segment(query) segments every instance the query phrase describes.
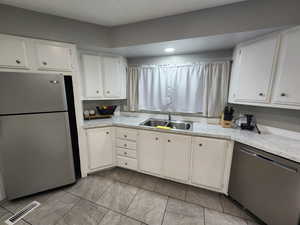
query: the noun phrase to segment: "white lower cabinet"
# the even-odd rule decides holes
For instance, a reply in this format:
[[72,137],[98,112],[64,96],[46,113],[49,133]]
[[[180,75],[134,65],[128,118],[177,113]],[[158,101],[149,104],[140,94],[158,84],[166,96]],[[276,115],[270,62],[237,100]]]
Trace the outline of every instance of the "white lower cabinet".
[[192,153],[191,157],[192,161],[191,172],[191,183],[197,185],[219,190],[224,190],[224,188],[227,193],[227,188],[228,184],[233,148],[232,142],[225,140],[211,138],[195,137],[192,142]]
[[114,128],[108,127],[106,128],[95,128],[86,130],[88,149],[89,170],[92,172],[114,166],[116,161],[117,166],[168,179],[208,189],[227,194],[233,149],[233,141],[213,138],[193,137],[188,135],[174,134],[163,132],[157,132],[142,130],[122,128],[116,128],[116,138],[114,141],[112,132]]
[[99,128],[87,129],[86,132],[87,137],[88,153],[88,160],[89,168],[90,170],[94,170],[100,168],[109,167],[107,166],[113,165],[114,161],[113,143],[112,140],[112,128],[108,127],[109,128]]
[[139,167],[141,171],[147,172],[156,175],[162,175],[163,157],[164,145],[164,141],[161,133],[157,132],[141,131],[139,133],[138,141],[139,163]]
[[163,175],[170,178],[185,182],[187,182],[189,177],[190,158],[191,142],[191,137],[182,135],[166,134],[168,135],[164,135],[165,146],[164,151],[163,171]]

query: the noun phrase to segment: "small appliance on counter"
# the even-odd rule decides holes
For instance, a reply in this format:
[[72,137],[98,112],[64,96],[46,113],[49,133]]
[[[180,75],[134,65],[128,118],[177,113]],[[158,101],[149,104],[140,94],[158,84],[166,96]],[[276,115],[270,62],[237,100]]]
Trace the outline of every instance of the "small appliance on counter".
[[256,130],[258,134],[262,134],[261,133],[257,125],[256,119],[254,115],[250,114],[245,114],[241,116],[240,116],[234,120],[235,126],[238,127],[243,130],[247,130],[251,131]]
[[109,106],[97,106],[95,111],[94,109],[91,110],[85,110],[84,113],[84,119],[87,120],[97,119],[110,118],[112,117],[117,107],[116,105],[113,105]]
[[224,109],[224,110],[221,117],[220,123],[223,128],[230,128],[232,127],[232,123],[234,111],[233,107],[229,106],[226,106]]

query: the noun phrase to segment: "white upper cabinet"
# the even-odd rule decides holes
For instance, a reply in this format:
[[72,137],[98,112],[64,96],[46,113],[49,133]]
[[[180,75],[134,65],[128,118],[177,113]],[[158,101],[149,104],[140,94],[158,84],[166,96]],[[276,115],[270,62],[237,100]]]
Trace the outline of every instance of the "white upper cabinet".
[[27,51],[27,43],[26,39],[22,38],[15,37],[3,35],[0,35],[0,67],[4,68],[19,69],[29,69]]
[[230,141],[218,139],[198,137],[193,138],[192,151],[192,157],[191,182],[194,184],[218,190],[226,189],[225,191],[226,193],[227,189],[229,178],[228,174],[230,170],[232,155],[232,149],[230,145]]
[[299,61],[300,55],[300,26],[272,34],[254,41],[241,44],[235,48],[234,59],[231,77],[229,95],[229,102],[241,104],[281,108],[300,109],[300,75],[299,77],[300,65]]
[[277,74],[275,85],[273,99],[273,103],[277,104],[290,105],[300,106],[300,87],[299,89],[300,81],[300,28],[298,27],[282,33],[281,38],[281,43],[279,53],[277,71],[276,76]]
[[95,128],[91,129],[87,129],[86,133],[87,137],[88,151],[89,169],[93,170],[95,169],[102,168],[110,166],[114,163],[114,156],[112,140],[112,128]]
[[251,43],[240,48],[237,53],[237,57],[238,63],[236,72],[238,77],[237,79],[236,98],[237,101],[254,102],[259,102],[266,103],[269,101],[271,92],[271,87],[273,76],[275,56],[276,56],[277,43],[278,37],[270,37],[272,38],[267,38]]
[[122,90],[123,86],[126,81],[124,74],[121,69],[121,65],[120,58],[114,57],[103,57],[103,58],[104,86],[105,88],[104,93],[105,97],[110,98],[121,98],[125,96],[122,96]]
[[164,176],[185,182],[188,181],[189,176],[190,160],[191,138],[190,136],[179,135],[167,134],[169,135],[165,135],[165,142],[164,161],[163,166],[164,164]]
[[84,88],[85,93],[86,98],[103,97],[103,88],[102,73],[102,69],[100,61],[100,56],[91,55],[83,54],[82,56],[81,54],[82,66],[82,75],[83,79],[82,80]]
[[150,173],[154,175],[162,175],[163,160],[164,144],[164,139],[161,133],[155,132],[144,131],[140,131],[139,134],[138,142],[139,160],[139,164],[140,170],[146,172]]
[[97,55],[81,54],[82,68],[83,87],[85,95],[84,98],[105,99],[126,99],[126,65],[122,61],[121,57],[113,57],[101,56]]
[[42,42],[37,41],[35,44],[36,51],[38,63],[38,68],[39,70],[52,71],[72,71],[71,56],[71,49],[67,47],[62,46],[58,46],[51,44],[49,44]]

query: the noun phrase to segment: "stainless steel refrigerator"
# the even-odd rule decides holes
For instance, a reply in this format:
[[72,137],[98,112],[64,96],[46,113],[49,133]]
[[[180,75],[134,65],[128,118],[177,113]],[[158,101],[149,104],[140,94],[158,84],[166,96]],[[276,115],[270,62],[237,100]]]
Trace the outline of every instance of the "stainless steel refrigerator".
[[[76,141],[77,130],[72,136],[70,126],[74,127],[75,119],[74,104],[68,100],[67,96],[73,96],[65,90],[72,91],[66,84],[66,77],[58,74],[36,74],[16,73],[0,72],[0,153],[1,159],[0,164],[6,195],[8,199],[13,199],[29,195],[76,182],[76,176],[74,162],[74,154],[78,161],[78,153],[73,150],[78,148]],[[74,117],[72,122],[70,116]]]

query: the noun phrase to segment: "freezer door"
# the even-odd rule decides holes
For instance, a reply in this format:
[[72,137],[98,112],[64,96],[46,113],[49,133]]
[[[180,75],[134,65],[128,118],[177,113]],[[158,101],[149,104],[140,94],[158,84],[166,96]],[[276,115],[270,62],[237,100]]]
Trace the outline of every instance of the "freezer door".
[[70,134],[69,131],[68,114],[64,112],[62,113],[53,113],[33,114],[10,116],[4,116],[0,117],[0,135],[1,163],[4,183],[6,192],[8,199],[13,199],[24,196],[61,186],[75,182],[75,177],[73,157]]
[[39,112],[66,111],[67,107],[64,86],[64,79],[63,75],[53,74],[34,74],[18,73],[0,72],[0,115],[11,114],[17,114]]

